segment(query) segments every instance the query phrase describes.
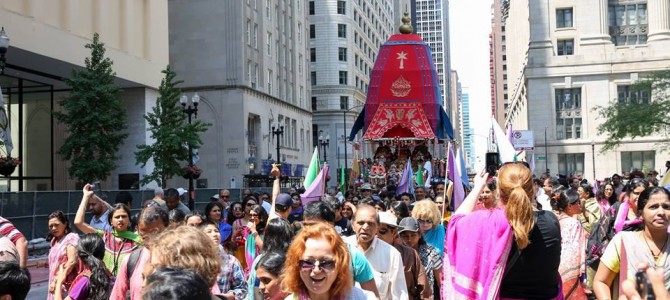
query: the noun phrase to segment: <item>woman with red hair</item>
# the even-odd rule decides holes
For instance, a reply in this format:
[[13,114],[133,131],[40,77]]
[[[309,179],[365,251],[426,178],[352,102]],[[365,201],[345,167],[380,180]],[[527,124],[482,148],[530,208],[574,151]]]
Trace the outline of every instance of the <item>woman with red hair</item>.
[[329,299],[367,299],[366,294],[361,290],[353,286],[353,281],[350,268],[350,256],[346,244],[332,226],[325,223],[318,223],[311,226],[304,227],[295,238],[289,248],[282,276],[282,291],[292,294],[285,299],[310,299],[314,300]]

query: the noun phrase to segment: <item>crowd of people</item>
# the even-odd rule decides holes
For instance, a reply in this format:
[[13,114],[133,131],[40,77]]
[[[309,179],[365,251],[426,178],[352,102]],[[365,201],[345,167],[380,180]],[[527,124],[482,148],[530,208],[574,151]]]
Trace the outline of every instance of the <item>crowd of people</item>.
[[[619,175],[600,181],[588,182],[577,175],[572,178],[555,178],[547,174],[535,179],[526,163],[509,163],[501,166],[496,174],[480,173],[475,175],[471,188],[462,202],[451,198],[452,184],[438,183],[431,187],[417,186],[412,193],[399,193],[387,187],[365,184],[345,193],[329,188],[322,200],[302,203],[299,189],[280,194],[278,178],[271,194],[245,190],[239,201],[232,201],[229,190],[221,190],[199,211],[191,211],[181,202],[179,189],[157,189],[154,198],[143,202],[140,213],[131,213],[132,196],[121,193],[113,205],[98,196],[89,185],[84,186],[82,200],[72,223],[81,234],[74,232],[65,213],[57,210],[48,216],[50,249],[48,299],[597,299],[635,299],[652,295],[657,299],[667,299],[670,286],[670,193],[653,178],[632,173],[625,183]],[[30,287],[30,275],[25,268],[27,253],[23,235],[7,220],[0,218],[0,299],[24,299]],[[87,209],[93,215],[88,223],[85,219]]]

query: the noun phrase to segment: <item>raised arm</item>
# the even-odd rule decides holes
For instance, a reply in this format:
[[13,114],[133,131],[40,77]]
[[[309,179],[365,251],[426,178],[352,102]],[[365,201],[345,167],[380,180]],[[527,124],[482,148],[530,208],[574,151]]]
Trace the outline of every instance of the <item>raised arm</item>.
[[478,200],[481,192],[486,183],[489,174],[483,170],[474,176],[474,185],[472,191],[468,195],[463,202],[458,208],[454,214],[468,214],[473,211]]
[[89,224],[85,222],[85,214],[89,201],[94,194],[90,184],[86,184],[83,189],[83,195],[82,200],[76,214],[74,221],[75,226],[81,231],[85,234],[88,233],[97,233],[97,230]]

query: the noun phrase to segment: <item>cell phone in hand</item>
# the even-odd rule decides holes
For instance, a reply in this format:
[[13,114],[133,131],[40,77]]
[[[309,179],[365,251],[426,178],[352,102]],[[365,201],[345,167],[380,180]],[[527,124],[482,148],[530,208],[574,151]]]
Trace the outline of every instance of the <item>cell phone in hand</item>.
[[635,283],[637,291],[641,298],[641,299],[654,300],[656,299],[654,293],[653,288],[645,270],[638,270],[635,275],[636,282]]
[[91,183],[91,189],[94,193],[96,196],[100,197],[101,192],[100,181],[95,181]]

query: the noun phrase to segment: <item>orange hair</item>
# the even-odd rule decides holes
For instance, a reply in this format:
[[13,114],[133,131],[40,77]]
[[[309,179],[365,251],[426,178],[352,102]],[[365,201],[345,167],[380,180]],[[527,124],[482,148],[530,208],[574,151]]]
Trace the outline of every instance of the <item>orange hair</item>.
[[441,212],[438,208],[436,203],[431,200],[422,200],[416,202],[412,211],[412,217],[416,219],[430,219],[432,222],[434,228],[441,224]]
[[332,226],[324,222],[320,222],[314,225],[304,227],[293,240],[288,250],[281,278],[282,284],[282,291],[289,293],[299,293],[306,290],[306,287],[300,276],[300,269],[298,261],[301,259],[306,247],[306,241],[309,239],[320,239],[328,241],[332,248],[334,255],[334,259],[336,266],[332,272],[336,273],[337,277],[330,288],[330,298],[336,298],[343,297],[349,294],[353,286],[353,279],[350,268],[350,256],[349,251],[345,243]]
[[534,195],[531,171],[521,163],[504,164],[498,171],[498,190],[501,200],[506,204],[505,209],[506,216],[514,232],[518,249],[525,249],[529,244],[529,234],[535,224],[533,205],[532,201]]

